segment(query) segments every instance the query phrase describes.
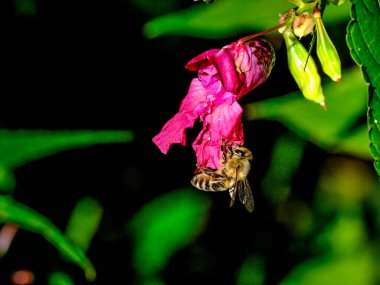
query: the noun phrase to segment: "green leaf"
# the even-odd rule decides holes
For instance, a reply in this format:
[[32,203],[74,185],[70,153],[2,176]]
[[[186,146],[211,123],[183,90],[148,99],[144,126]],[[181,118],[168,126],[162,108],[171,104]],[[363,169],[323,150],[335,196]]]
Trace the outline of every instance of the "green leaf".
[[368,112],[367,121],[369,129],[370,148],[371,153],[375,160],[374,167],[380,176],[380,163],[379,159],[380,141],[380,90],[380,27],[380,4],[374,0],[352,0],[352,5],[351,20],[347,27],[347,42],[352,57],[355,61],[362,69],[364,79],[369,83],[368,94]]
[[[207,5],[196,5],[190,8],[169,14],[153,19],[146,23],[143,28],[144,33],[147,38],[153,38],[168,35],[177,35],[190,36],[200,38],[212,38],[217,39],[237,36],[242,33],[251,33],[270,28],[278,24],[279,14],[296,7],[288,1],[284,0],[273,0],[269,2],[266,0],[218,0],[211,4]],[[344,22],[349,21],[349,5],[344,5],[337,7],[333,6],[326,10],[324,17],[324,24]]]
[[175,252],[189,244],[192,241],[201,233],[206,222],[210,204],[209,196],[203,195],[200,192],[193,189],[185,189],[168,193],[157,198],[144,206],[131,220],[127,227],[128,234],[132,236],[134,245],[133,260],[136,271],[142,278],[151,278],[162,270]]
[[[370,158],[368,137],[357,138],[358,134],[364,135],[364,133],[352,128],[356,123],[360,117],[365,116],[367,107],[366,104],[366,97],[367,89],[358,68],[350,70],[344,70],[341,83],[330,82],[324,86],[327,110],[326,111],[318,105],[314,103],[304,99],[300,92],[295,92],[287,95],[258,102],[247,105],[245,113],[248,120],[257,119],[266,119],[279,121],[301,137],[315,144],[332,152],[343,152],[363,156]],[[355,152],[351,151],[356,148]]]
[[301,161],[304,151],[305,141],[292,133],[288,132],[278,138],[274,145],[268,170],[263,180],[262,185],[263,192],[269,199],[272,203],[278,204],[285,201],[288,197],[290,193],[292,179]]
[[15,186],[16,185],[16,181],[12,171],[11,171],[7,168],[0,165],[0,190],[4,192],[11,192]]
[[29,161],[39,159],[66,150],[104,143],[123,143],[133,141],[133,133],[126,131],[121,131],[117,130],[107,131],[88,130],[68,131],[26,130],[12,130],[0,129],[0,189],[8,191],[12,190],[15,184],[12,172],[15,168],[24,164]]
[[83,197],[76,205],[71,214],[65,233],[68,238],[82,249],[82,250],[87,251],[93,237],[97,230],[101,220],[103,212],[103,208],[97,200],[91,197]]
[[51,285],[75,285],[74,281],[72,279],[69,275],[63,272],[54,272],[50,274],[48,278],[49,279],[48,284]]
[[0,196],[0,222],[5,223],[10,223],[19,225],[22,228],[34,232],[43,236],[53,245],[59,250],[62,255],[70,261],[82,268],[84,270],[87,280],[92,281],[96,278],[96,272],[94,266],[81,249],[70,241],[67,238],[61,231],[44,216],[41,215],[32,209],[15,201],[9,197],[5,196]]
[[68,131],[25,130],[6,130],[2,129],[0,132],[0,160],[1,164],[11,168],[13,168],[21,165],[28,161],[37,159],[57,153],[65,150],[83,147],[103,143],[109,143],[128,142],[133,139],[133,133],[126,131],[102,131],[90,130]]
[[153,15],[157,15],[169,12],[174,10],[181,6],[181,5],[180,1],[176,0],[167,0],[163,1],[151,0],[143,0],[145,1],[137,0],[129,0],[130,4],[134,6],[135,8],[140,10],[144,12],[144,14]]
[[334,285],[338,284],[353,285],[369,285],[376,284],[376,268],[372,265],[377,263],[376,256],[367,249],[350,256],[341,258],[323,257],[312,259],[304,262],[294,268],[291,273],[282,280],[278,285],[293,285],[297,284],[310,285]]
[[260,285],[265,284],[265,264],[261,257],[255,256],[249,256],[247,257],[246,257],[237,273],[236,284],[239,285]]
[[35,16],[37,11],[37,7],[36,2],[35,0],[14,0],[16,13],[19,16]]
[[338,144],[334,146],[333,152],[338,153],[347,153],[362,159],[368,160],[370,156],[368,145],[369,144],[368,133],[368,128],[366,124],[362,124],[362,125],[354,129],[341,139]]

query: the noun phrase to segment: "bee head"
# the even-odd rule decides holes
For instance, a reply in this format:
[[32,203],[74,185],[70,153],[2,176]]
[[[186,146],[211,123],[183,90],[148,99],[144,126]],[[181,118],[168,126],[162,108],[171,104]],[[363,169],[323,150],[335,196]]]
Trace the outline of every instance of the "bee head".
[[235,146],[237,147],[233,147],[232,150],[233,154],[239,157],[244,158],[251,160],[253,157],[252,153],[248,148],[241,146]]

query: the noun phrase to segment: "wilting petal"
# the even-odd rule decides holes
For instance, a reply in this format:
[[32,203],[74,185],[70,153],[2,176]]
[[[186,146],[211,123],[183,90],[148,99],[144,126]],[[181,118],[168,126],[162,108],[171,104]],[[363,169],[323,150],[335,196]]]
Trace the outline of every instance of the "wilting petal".
[[238,70],[242,73],[244,73],[251,69],[251,59],[252,55],[250,47],[248,44],[246,44],[240,46],[239,52],[236,58],[236,65]]
[[220,80],[219,75],[216,69],[213,65],[210,65],[205,68],[202,68],[198,73],[198,78],[202,84],[204,88],[208,88],[209,94],[217,94],[221,92],[223,88],[222,84]]
[[208,92],[202,85],[198,79],[193,79],[190,86],[188,93],[181,103],[178,113],[167,122],[162,129],[159,134],[154,137],[153,141],[162,152],[166,154],[172,144],[177,143],[184,145],[186,145],[185,129],[192,127],[197,119],[201,113],[205,111],[208,107],[206,99]]
[[[243,61],[241,69],[248,71],[244,72],[245,78],[244,83],[238,94],[237,99],[239,99],[246,94],[266,81],[270,74],[273,66],[275,62],[275,53],[270,43],[263,39],[256,39],[249,44],[250,56],[246,58],[249,59],[249,62]],[[248,63],[251,66],[248,70]]]
[[200,54],[189,61],[184,67],[190,71],[196,71],[210,64],[209,59],[216,54],[220,49],[210,49]]
[[202,130],[192,145],[197,157],[197,164],[202,167],[208,167],[216,169],[220,169],[221,165],[220,163],[222,159],[221,154],[221,143],[222,139],[233,142],[237,144],[242,144],[244,141],[244,137],[243,128],[241,120],[243,110],[239,104],[236,101],[231,104],[226,103],[215,107],[212,113],[205,117]]

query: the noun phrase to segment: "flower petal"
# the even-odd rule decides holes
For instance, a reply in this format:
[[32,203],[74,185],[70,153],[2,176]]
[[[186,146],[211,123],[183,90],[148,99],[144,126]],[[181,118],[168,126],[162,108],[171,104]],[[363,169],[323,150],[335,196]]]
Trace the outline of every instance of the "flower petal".
[[209,167],[215,169],[220,169],[222,157],[221,150],[221,143],[223,139],[233,143],[240,144],[244,143],[244,137],[243,128],[241,120],[243,109],[235,100],[232,104],[226,103],[216,106],[212,113],[206,116],[204,122],[202,130],[192,145],[196,154],[198,167]]
[[190,85],[189,91],[186,96],[182,101],[178,113],[171,118],[163,127],[161,131],[152,139],[153,141],[161,151],[166,154],[172,144],[177,143],[184,145],[186,145],[186,140],[185,129],[193,126],[199,115],[207,109],[207,103],[206,98],[208,93],[206,89],[202,86],[201,82],[197,79],[193,79]]
[[249,47],[251,55],[245,59],[249,59],[250,68],[248,68],[248,62],[244,59],[241,66],[241,70],[247,70],[244,72],[245,78],[244,83],[238,94],[237,100],[239,99],[258,86],[265,82],[269,75],[275,62],[275,53],[271,44],[267,41],[263,39],[256,39],[249,44]]
[[186,64],[185,68],[189,70],[190,71],[197,71],[197,70],[210,64],[209,62],[210,58],[214,56],[220,49],[210,49],[200,54],[192,59]]
[[223,87],[216,69],[213,65],[210,65],[206,67],[199,70],[198,74],[198,78],[202,83],[203,86],[208,89],[209,93],[212,94],[217,94],[221,92]]
[[216,54],[213,59],[213,64],[218,71],[219,76],[223,86],[225,90],[236,94],[239,90],[243,82],[239,76],[235,62],[234,52],[235,50],[228,47],[225,47]]

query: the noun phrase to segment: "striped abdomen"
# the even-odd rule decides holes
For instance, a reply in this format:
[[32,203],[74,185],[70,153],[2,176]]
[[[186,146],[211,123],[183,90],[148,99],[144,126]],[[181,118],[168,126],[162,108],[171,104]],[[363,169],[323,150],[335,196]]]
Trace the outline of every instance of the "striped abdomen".
[[202,173],[198,173],[200,174],[197,174],[192,178],[191,183],[194,187],[200,190],[207,191],[224,191],[229,189],[233,187],[234,185],[234,181],[224,176],[220,175],[216,175],[212,176],[208,174]]

